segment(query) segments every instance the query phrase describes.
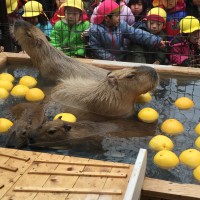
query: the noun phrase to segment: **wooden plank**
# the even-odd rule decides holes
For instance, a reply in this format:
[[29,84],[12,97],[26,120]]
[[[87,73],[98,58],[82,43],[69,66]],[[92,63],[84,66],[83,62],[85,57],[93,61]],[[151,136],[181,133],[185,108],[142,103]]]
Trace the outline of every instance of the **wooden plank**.
[[16,172],[18,169],[19,168],[15,167],[4,165],[0,165],[0,168],[6,170],[14,172]]
[[76,165],[80,165],[95,166],[111,167],[120,168],[128,168],[131,166],[128,164],[112,163],[95,163],[79,162],[69,162],[61,160],[62,161],[52,161],[44,160],[46,161],[42,160],[36,160],[33,162],[38,163],[47,163],[52,164],[50,163],[57,164],[64,164],[69,165],[67,164]]
[[19,186],[14,188],[14,191],[19,192],[42,192],[47,193],[51,192],[62,193],[69,193],[86,194],[101,194],[114,195],[112,194],[118,195],[122,193],[121,190],[112,189],[108,190],[102,189],[82,188],[58,188],[40,187],[21,187]]
[[174,200],[199,200],[200,198],[200,185],[190,184],[180,184],[172,182],[161,180],[149,178],[145,177],[142,190],[142,196],[145,196],[159,198],[163,198],[169,200],[173,199]]
[[139,200],[140,198],[142,188],[145,175],[147,162],[147,150],[145,149],[140,149],[140,150],[137,157],[134,167],[134,169],[130,178],[129,183],[127,187],[126,192],[124,198],[124,200]]
[[[80,176],[59,176],[51,175],[45,183],[43,187],[52,187],[56,188],[58,187],[73,188],[77,181],[79,177]],[[39,200],[43,199],[54,200],[56,199],[63,200],[69,199],[68,195],[76,195],[78,194],[60,193],[38,193],[34,199],[35,200]],[[84,167],[83,165],[71,165],[59,164],[56,169],[57,170],[70,171],[74,170],[75,171],[81,171],[85,168]],[[78,162],[76,161],[87,163],[89,159],[87,158],[81,158],[65,156],[63,159],[63,161],[68,162]],[[78,199],[82,199],[80,197],[76,198],[74,200]],[[81,196],[85,195],[83,194],[81,194]],[[80,194],[78,195],[79,196],[80,196]],[[52,165],[51,163],[50,165]]]
[[22,157],[17,155],[13,155],[0,152],[0,156],[3,156],[16,159],[26,161],[30,160],[30,156],[29,158],[27,157]]
[[111,173],[95,172],[85,172],[73,171],[69,172],[61,171],[54,171],[48,172],[44,171],[40,171],[36,170],[38,171],[29,171],[28,174],[32,174],[49,175],[55,175],[72,176],[86,176],[99,177],[103,177],[120,178],[126,178],[127,176],[127,174],[125,173]]
[[3,69],[6,65],[7,61],[7,57],[4,53],[0,53],[0,69]]

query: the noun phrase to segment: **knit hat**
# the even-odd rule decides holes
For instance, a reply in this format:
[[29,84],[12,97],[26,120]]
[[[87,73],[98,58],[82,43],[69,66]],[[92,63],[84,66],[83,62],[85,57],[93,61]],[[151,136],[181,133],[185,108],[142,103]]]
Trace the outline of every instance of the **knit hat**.
[[39,3],[39,2],[32,0],[34,1],[28,1],[24,6],[24,14],[21,16],[26,17],[32,17],[39,16],[42,12],[43,14],[43,9],[42,4]]
[[6,0],[6,2],[7,14],[9,14],[13,12],[14,12],[18,5],[18,4],[17,0]]
[[165,10],[161,8],[157,7],[153,8],[147,13],[146,19],[148,20],[157,21],[161,22],[166,23],[166,19],[167,15]]
[[103,22],[104,18],[104,16],[114,13],[120,12],[121,6],[117,4],[117,3],[112,0],[106,0],[100,4],[97,10],[97,14],[95,18],[94,16],[94,23],[97,24],[101,24]]

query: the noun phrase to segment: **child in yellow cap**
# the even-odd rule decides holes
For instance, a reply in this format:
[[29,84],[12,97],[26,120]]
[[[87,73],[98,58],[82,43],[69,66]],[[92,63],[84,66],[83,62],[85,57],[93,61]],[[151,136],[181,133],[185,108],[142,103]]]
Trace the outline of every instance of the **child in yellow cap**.
[[200,65],[200,23],[198,19],[192,16],[187,16],[180,21],[180,34],[175,37],[169,44],[170,48],[170,63],[173,64],[183,66],[195,67],[199,67]]
[[94,24],[90,26],[89,37],[89,44],[93,52],[95,57],[99,59],[110,60],[117,60],[124,61],[127,53],[126,45],[124,45],[124,40],[128,38],[131,42],[139,44],[143,44],[146,46],[150,46],[153,48],[160,48],[165,46],[165,42],[158,36],[156,36],[146,31],[130,26],[124,21],[120,21],[120,6],[115,2],[111,0],[106,0],[102,3],[101,3],[97,11],[97,15],[94,19]]
[[54,26],[52,32],[50,36],[51,41],[50,42],[53,46],[63,51],[66,55],[76,57],[85,57],[85,44],[81,37],[81,35],[84,31],[88,29],[90,24],[88,21],[84,21],[82,16],[83,10],[83,4],[81,0],[68,0],[63,4],[65,11],[65,17],[58,21]]
[[[155,48],[150,47],[152,46],[140,45],[134,43],[130,43],[129,48],[128,46],[129,52],[127,57],[127,61],[132,62],[140,63],[159,64],[165,64],[166,56],[166,48],[161,49]],[[164,40],[166,40],[165,34],[164,31],[166,24],[166,19],[167,15],[164,9],[157,7],[156,8],[152,8],[147,14],[145,19],[142,21],[134,25],[135,28],[139,28],[140,29],[159,36]]]
[[52,30],[52,26],[43,10],[42,4],[39,3],[39,2],[32,0],[34,1],[28,1],[24,6],[24,12],[22,16],[25,20],[34,25],[40,29],[48,36],[50,36],[51,30]]

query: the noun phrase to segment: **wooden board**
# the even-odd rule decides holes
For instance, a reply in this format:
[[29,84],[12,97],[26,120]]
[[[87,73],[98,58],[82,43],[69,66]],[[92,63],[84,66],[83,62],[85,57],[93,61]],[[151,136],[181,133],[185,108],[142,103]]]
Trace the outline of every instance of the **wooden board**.
[[[39,199],[57,200],[72,199],[105,199],[122,200],[133,169],[133,165],[88,159],[75,157],[36,152],[19,150],[14,149],[0,148],[0,166],[4,166],[0,168],[0,199],[4,200],[9,199],[19,200],[24,199],[34,200]],[[18,170],[9,170],[13,168]]]

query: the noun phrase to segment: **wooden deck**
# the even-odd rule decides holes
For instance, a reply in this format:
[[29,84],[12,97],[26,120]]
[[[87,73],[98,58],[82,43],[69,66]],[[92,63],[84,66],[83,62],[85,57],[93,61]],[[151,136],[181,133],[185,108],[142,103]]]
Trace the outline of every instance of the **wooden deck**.
[[0,199],[5,200],[11,199],[15,200],[30,199],[28,200],[45,199],[51,200],[74,199],[80,200],[85,199],[96,199],[101,200],[106,199],[119,200],[123,199],[133,168],[133,165],[109,162],[59,155],[44,153],[12,149],[0,148]]

